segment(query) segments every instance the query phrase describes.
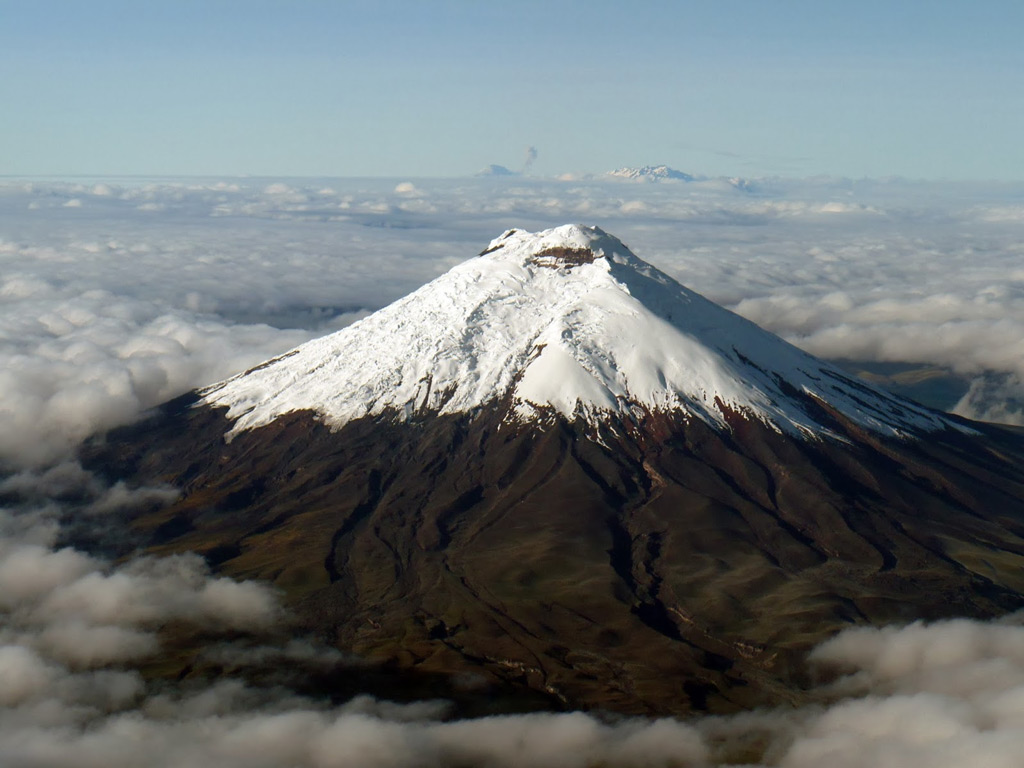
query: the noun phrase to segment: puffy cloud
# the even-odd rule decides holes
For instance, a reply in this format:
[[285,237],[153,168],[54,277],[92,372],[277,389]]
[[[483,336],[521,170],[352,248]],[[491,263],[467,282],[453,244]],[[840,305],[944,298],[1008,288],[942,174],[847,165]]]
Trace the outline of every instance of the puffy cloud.
[[1024,749],[1024,628],[1019,625],[955,620],[926,625],[919,622],[903,628],[857,629],[845,632],[822,645],[812,655],[811,660],[847,669],[849,674],[833,685],[833,690],[850,697],[808,719],[793,740],[779,764],[788,768],[808,768],[826,763],[851,768],[884,765],[914,766],[1015,765]]
[[[19,646],[0,647],[0,756],[6,765],[109,766],[204,764],[275,766],[413,766],[486,765],[501,768],[602,765],[641,768],[661,766],[726,766],[755,758],[762,767],[809,768],[827,763],[850,768],[1018,764],[1024,729],[1024,690],[1021,686],[1021,627],[958,621],[894,629],[847,631],[814,654],[819,663],[839,664],[851,674],[823,693],[843,696],[832,705],[691,720],[627,718],[609,722],[581,712],[500,716],[448,721],[440,703],[389,704],[364,697],[331,709],[279,689],[254,689],[237,681],[223,680],[200,691],[150,691],[135,674],[123,672],[72,673]],[[1006,677],[977,669],[999,663]]]
[[637,768],[649,766],[698,766],[706,763],[708,750],[697,730],[690,725],[674,720],[626,720],[613,725],[604,724],[591,715],[575,713],[494,717],[441,724],[426,730],[430,741],[439,742],[440,764],[489,764],[511,768],[523,766],[583,768],[597,764]]
[[418,196],[421,194],[414,184],[411,182],[401,182],[395,186],[394,192],[399,195],[407,196],[411,197]]
[[35,600],[51,593],[59,587],[75,583],[84,576],[96,570],[97,564],[92,558],[70,548],[56,550],[33,544],[15,544],[4,540],[4,550],[0,550],[0,607],[9,610],[30,600]]
[[[32,513],[0,513],[0,644],[24,649],[8,652],[4,666],[13,669],[18,658],[24,659],[29,681],[40,678],[42,666],[29,660],[28,651],[41,654],[51,663],[74,669],[98,668],[150,657],[160,649],[158,633],[170,621],[214,631],[261,631],[273,627],[281,615],[275,594],[264,585],[211,576],[202,558],[195,555],[133,558],[118,566],[69,547],[54,548],[55,523],[44,538],[37,535],[40,518],[46,518],[48,509],[35,509],[35,524],[16,526],[17,521],[32,520]],[[27,684],[18,677],[11,677],[21,687]],[[57,505],[49,510],[51,516],[62,509]]]
[[230,374],[308,338],[308,334],[255,325],[236,325],[178,310],[167,312],[161,306],[97,290],[75,294],[73,289],[20,280],[12,290],[23,298],[2,303],[0,318],[0,462],[32,467],[66,456],[85,436],[130,422],[144,410],[188,390]]
[[968,390],[954,408],[954,412],[969,418],[1015,425],[1024,425],[1024,373],[999,373],[985,372],[972,380]]
[[0,707],[10,707],[16,705],[29,698],[45,692],[49,687],[54,675],[50,667],[33,651],[21,645],[0,646]]
[[111,572],[93,569],[71,581],[59,582],[42,596],[26,616],[34,623],[80,620],[90,625],[113,626],[157,626],[170,620],[185,620],[196,624],[237,629],[266,627],[275,620],[277,607],[273,594],[264,587],[253,582],[240,582],[210,576],[203,560],[195,555],[178,555],[160,558],[138,558]]
[[35,648],[45,653],[47,657],[59,661],[72,669],[95,668],[121,662],[130,662],[153,656],[159,649],[159,642],[153,633],[141,630],[107,624],[94,624],[74,618],[68,620],[50,620],[31,641]]

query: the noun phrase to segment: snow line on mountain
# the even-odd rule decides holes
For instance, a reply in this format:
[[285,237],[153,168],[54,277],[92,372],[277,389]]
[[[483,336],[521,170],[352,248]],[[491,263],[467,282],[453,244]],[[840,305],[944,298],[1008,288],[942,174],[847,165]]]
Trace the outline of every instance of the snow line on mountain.
[[290,411],[313,410],[333,429],[364,416],[467,413],[512,397],[507,419],[523,422],[541,419],[552,412],[596,423],[610,414],[627,418],[637,411],[678,411],[724,429],[730,412],[758,419],[780,432],[815,437],[833,434],[801,393],[829,406],[858,425],[884,435],[902,437],[923,431],[963,428],[942,415],[854,379],[692,291],[632,254],[620,241],[596,227],[567,225],[535,233],[512,229],[490,243],[479,257],[466,261],[416,291],[343,330],[302,345],[284,355],[202,391],[203,404],[225,407],[235,422],[230,434],[265,425]]

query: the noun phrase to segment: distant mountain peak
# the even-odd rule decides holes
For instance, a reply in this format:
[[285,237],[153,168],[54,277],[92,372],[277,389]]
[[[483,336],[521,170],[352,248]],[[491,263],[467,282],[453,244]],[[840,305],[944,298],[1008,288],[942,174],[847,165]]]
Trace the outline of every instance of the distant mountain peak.
[[502,176],[518,176],[522,173],[510,169],[504,166],[496,164],[490,164],[474,174],[479,177]]
[[608,176],[638,180],[677,180],[689,182],[695,180],[694,176],[672,168],[666,165],[648,165],[638,168],[624,167],[608,172]]
[[554,414],[598,424],[610,417],[629,420],[641,413],[672,411],[726,430],[734,416],[758,419],[778,431],[813,437],[831,434],[832,412],[877,433],[899,436],[954,426],[942,415],[878,390],[807,354],[692,291],[632,254],[622,242],[597,227],[567,225],[535,233],[512,229],[492,241],[479,257],[466,261],[420,289],[339,332],[312,341],[259,367],[203,391],[206,404],[227,407],[234,433],[270,423],[286,413],[309,409],[334,429],[361,417],[387,415],[400,420],[427,414],[469,413],[505,402],[504,421],[543,421]]

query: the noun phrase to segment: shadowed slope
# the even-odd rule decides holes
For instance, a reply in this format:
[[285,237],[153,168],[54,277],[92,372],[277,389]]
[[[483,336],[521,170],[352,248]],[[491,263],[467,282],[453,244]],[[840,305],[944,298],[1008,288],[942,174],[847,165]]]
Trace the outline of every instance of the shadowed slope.
[[90,465],[139,483],[170,482],[184,493],[170,508],[131,521],[137,535],[157,550],[198,549],[233,576],[268,578],[284,589],[307,625],[347,650],[421,671],[480,674],[484,679],[522,684],[572,705],[651,713],[721,710],[801,698],[801,653],[849,623],[879,623],[946,616],[995,616],[1024,605],[1024,467],[1020,438],[996,431],[984,436],[949,432],[926,443],[881,439],[832,414],[834,428],[848,441],[807,442],[774,432],[758,421],[731,416],[729,432],[659,414],[597,426],[553,416],[544,427],[501,424],[491,415],[358,420],[333,433],[303,411],[222,441],[229,423],[219,409],[170,406],[146,423],[115,434],[86,454]]

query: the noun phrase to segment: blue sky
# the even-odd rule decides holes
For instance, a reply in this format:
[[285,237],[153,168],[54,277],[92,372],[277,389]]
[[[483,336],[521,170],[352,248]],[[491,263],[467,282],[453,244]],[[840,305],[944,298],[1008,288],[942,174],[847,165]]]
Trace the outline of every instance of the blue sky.
[[1024,3],[998,0],[962,1],[719,0],[715,2],[544,2],[244,0],[0,0],[0,175],[191,175],[460,176],[492,162],[518,169],[530,144],[539,150],[534,173],[599,172],[623,165],[666,163],[696,174],[904,176],[912,178],[1024,179],[1024,45]]

